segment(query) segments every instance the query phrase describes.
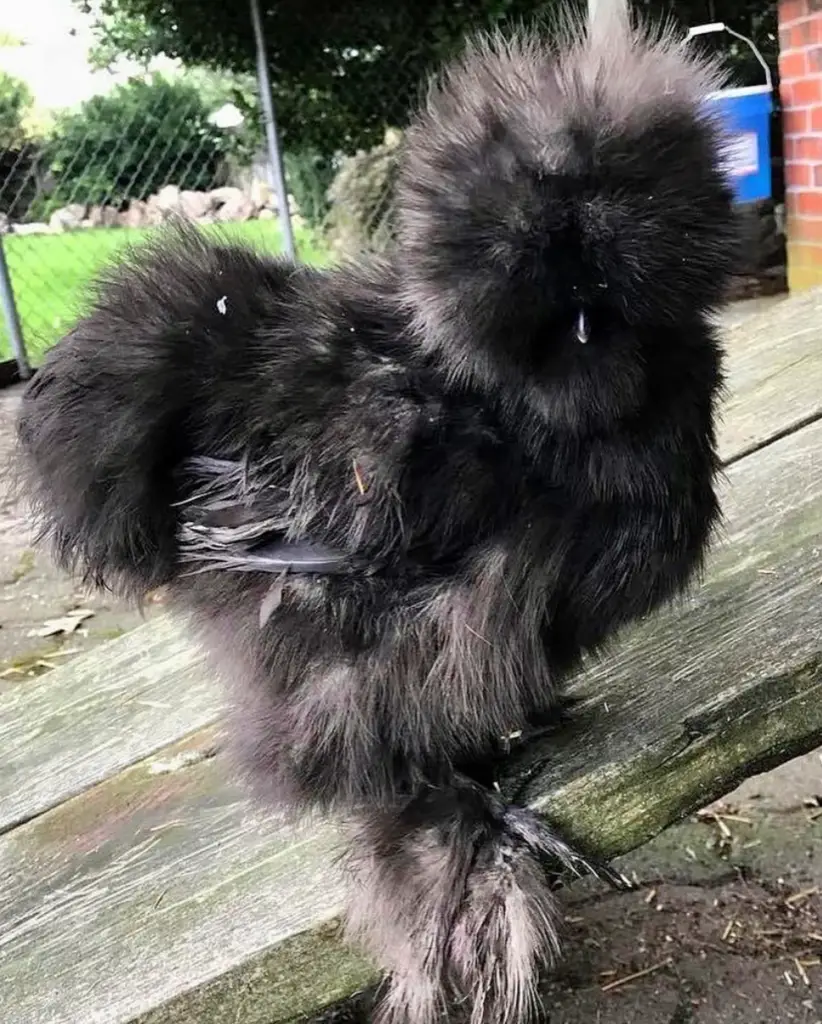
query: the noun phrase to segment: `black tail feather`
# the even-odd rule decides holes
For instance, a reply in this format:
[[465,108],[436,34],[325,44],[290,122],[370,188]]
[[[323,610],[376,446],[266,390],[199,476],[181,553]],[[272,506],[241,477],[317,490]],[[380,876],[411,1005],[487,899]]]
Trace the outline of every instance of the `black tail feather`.
[[[211,382],[242,373],[250,340],[271,299],[291,270],[248,249],[211,242],[194,229],[178,227],[162,232],[138,250],[127,253],[98,280],[92,309],[48,355],[24,394],[18,430],[20,456],[15,472],[32,505],[42,536],[52,542],[58,564],[94,583],[138,597],[170,579],[176,571],[179,521],[177,472],[182,460],[197,453],[203,422],[215,418],[216,397],[208,398]],[[231,297],[230,307],[219,303],[227,292]]]

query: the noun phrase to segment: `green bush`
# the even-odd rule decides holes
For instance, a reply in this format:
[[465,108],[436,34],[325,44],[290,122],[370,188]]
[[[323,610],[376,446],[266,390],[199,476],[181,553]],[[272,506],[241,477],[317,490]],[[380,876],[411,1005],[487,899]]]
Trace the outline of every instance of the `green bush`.
[[145,79],[136,78],[106,94],[90,98],[78,111],[59,118],[45,155],[57,184],[47,203],[53,209],[70,202],[122,206],[131,199],[147,197],[169,183],[184,189],[206,189],[224,182],[225,161],[245,140],[208,122],[212,110],[196,87],[180,79],[170,80],[158,74]]
[[389,129],[382,144],[343,159],[327,195],[331,205],[327,223],[327,237],[332,247],[338,254],[351,255],[365,248],[383,250],[393,238],[392,200],[403,133]]
[[313,229],[323,229],[330,207],[328,193],[335,176],[335,163],[333,157],[326,156],[314,149],[306,149],[295,152],[285,152],[284,161],[288,190],[293,195],[300,213]]
[[39,143],[28,138],[25,122],[34,102],[30,91],[25,83],[0,70],[0,212],[12,219],[19,219],[24,217],[37,191],[36,168],[40,154]]
[[0,69],[0,152],[11,150],[21,150],[26,139],[24,121],[33,104],[33,98],[27,84]]

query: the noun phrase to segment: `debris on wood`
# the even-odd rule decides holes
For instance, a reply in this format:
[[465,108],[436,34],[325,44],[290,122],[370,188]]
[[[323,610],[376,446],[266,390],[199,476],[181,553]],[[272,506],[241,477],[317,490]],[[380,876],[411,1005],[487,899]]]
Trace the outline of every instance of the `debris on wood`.
[[215,752],[211,750],[195,750],[184,752],[166,760],[156,760],[151,762],[148,769],[150,775],[169,774],[190,767],[210,758]]
[[814,886],[814,887],[802,890],[789,897],[786,898],[785,903],[791,907],[804,902],[809,898],[819,893],[819,886]]
[[95,615],[93,610],[85,608],[78,608],[70,611],[58,618],[47,620],[42,627],[28,632],[27,636],[43,638],[60,635],[69,635],[75,633],[83,622]]
[[802,962],[798,958],[794,958],[794,964],[799,975],[806,987],[810,987],[811,983],[808,975]]
[[626,976],[616,979],[602,986],[600,991],[605,992],[613,990],[652,974],[667,967],[672,966],[674,961],[672,957],[669,957],[664,960],[654,965]]

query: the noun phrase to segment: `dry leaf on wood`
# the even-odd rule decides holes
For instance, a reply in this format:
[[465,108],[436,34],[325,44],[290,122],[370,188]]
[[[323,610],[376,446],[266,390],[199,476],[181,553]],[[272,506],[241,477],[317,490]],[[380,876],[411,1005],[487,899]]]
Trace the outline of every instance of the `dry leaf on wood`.
[[61,634],[68,635],[74,633],[83,622],[94,615],[94,611],[87,609],[75,609],[58,618],[47,620],[41,628],[29,632],[28,636],[47,637]]

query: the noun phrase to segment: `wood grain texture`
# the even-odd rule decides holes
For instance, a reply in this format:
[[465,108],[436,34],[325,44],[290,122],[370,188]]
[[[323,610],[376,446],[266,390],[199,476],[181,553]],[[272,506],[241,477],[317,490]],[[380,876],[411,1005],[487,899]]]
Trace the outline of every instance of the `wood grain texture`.
[[[26,686],[10,688],[0,698],[0,831],[39,813],[216,719],[223,699],[200,654],[184,640],[180,625],[159,617],[152,622]],[[745,318],[733,312],[727,319],[729,397],[725,405],[720,435],[722,457],[730,460],[822,412],[822,290],[775,302],[766,312]]]
[[721,455],[726,462],[740,458],[770,438],[781,435],[822,414],[822,289],[776,301],[763,312],[744,318],[729,311],[724,334],[727,350],[726,372],[728,379],[728,394],[723,406],[719,437]]
[[202,656],[187,640],[177,621],[159,616],[130,633],[76,659],[32,683],[8,688],[0,699],[0,833],[40,813],[136,761],[214,720],[220,711],[222,696],[213,679],[202,668]]
[[112,1024],[130,1021],[201,1024],[273,1024],[343,997],[372,976],[370,967],[350,954],[339,957],[340,941],[332,920],[340,902],[340,880],[331,866],[337,837],[331,825],[290,827],[273,815],[260,815],[226,779],[226,766],[209,756],[214,737],[206,732],[133,767],[0,839],[0,875],[4,882],[0,908],[0,1003],[4,1023],[16,1024]]
[[[328,925],[340,906],[341,884],[332,856],[337,836],[330,822],[292,830],[271,816],[260,816],[228,783],[219,757],[161,775],[142,763],[0,839],[0,865],[6,898],[0,911],[0,986],[16,1024],[194,1024],[281,1024],[317,1010],[374,979],[372,967],[340,944]],[[727,530],[711,557],[707,581],[686,602],[623,636],[608,657],[585,673],[578,690],[585,699],[578,725],[515,767],[505,789],[513,789],[541,757],[552,757],[529,786],[530,798],[584,844],[613,855],[643,842],[688,810],[732,788],[738,778],[818,744],[822,739],[822,475],[822,422],[781,440],[730,467],[726,489]],[[210,737],[191,739],[193,749],[210,750]],[[175,751],[161,755],[166,765],[183,764]]]
[[741,780],[822,744],[822,424],[812,424],[732,466],[724,486],[725,534],[710,558],[707,580],[684,601],[625,633],[611,655],[588,667],[573,690],[584,699],[576,725],[551,741],[549,749],[528,751],[528,771],[544,757],[549,759],[525,790],[532,803],[609,857],[641,845],[672,821],[730,791]]

